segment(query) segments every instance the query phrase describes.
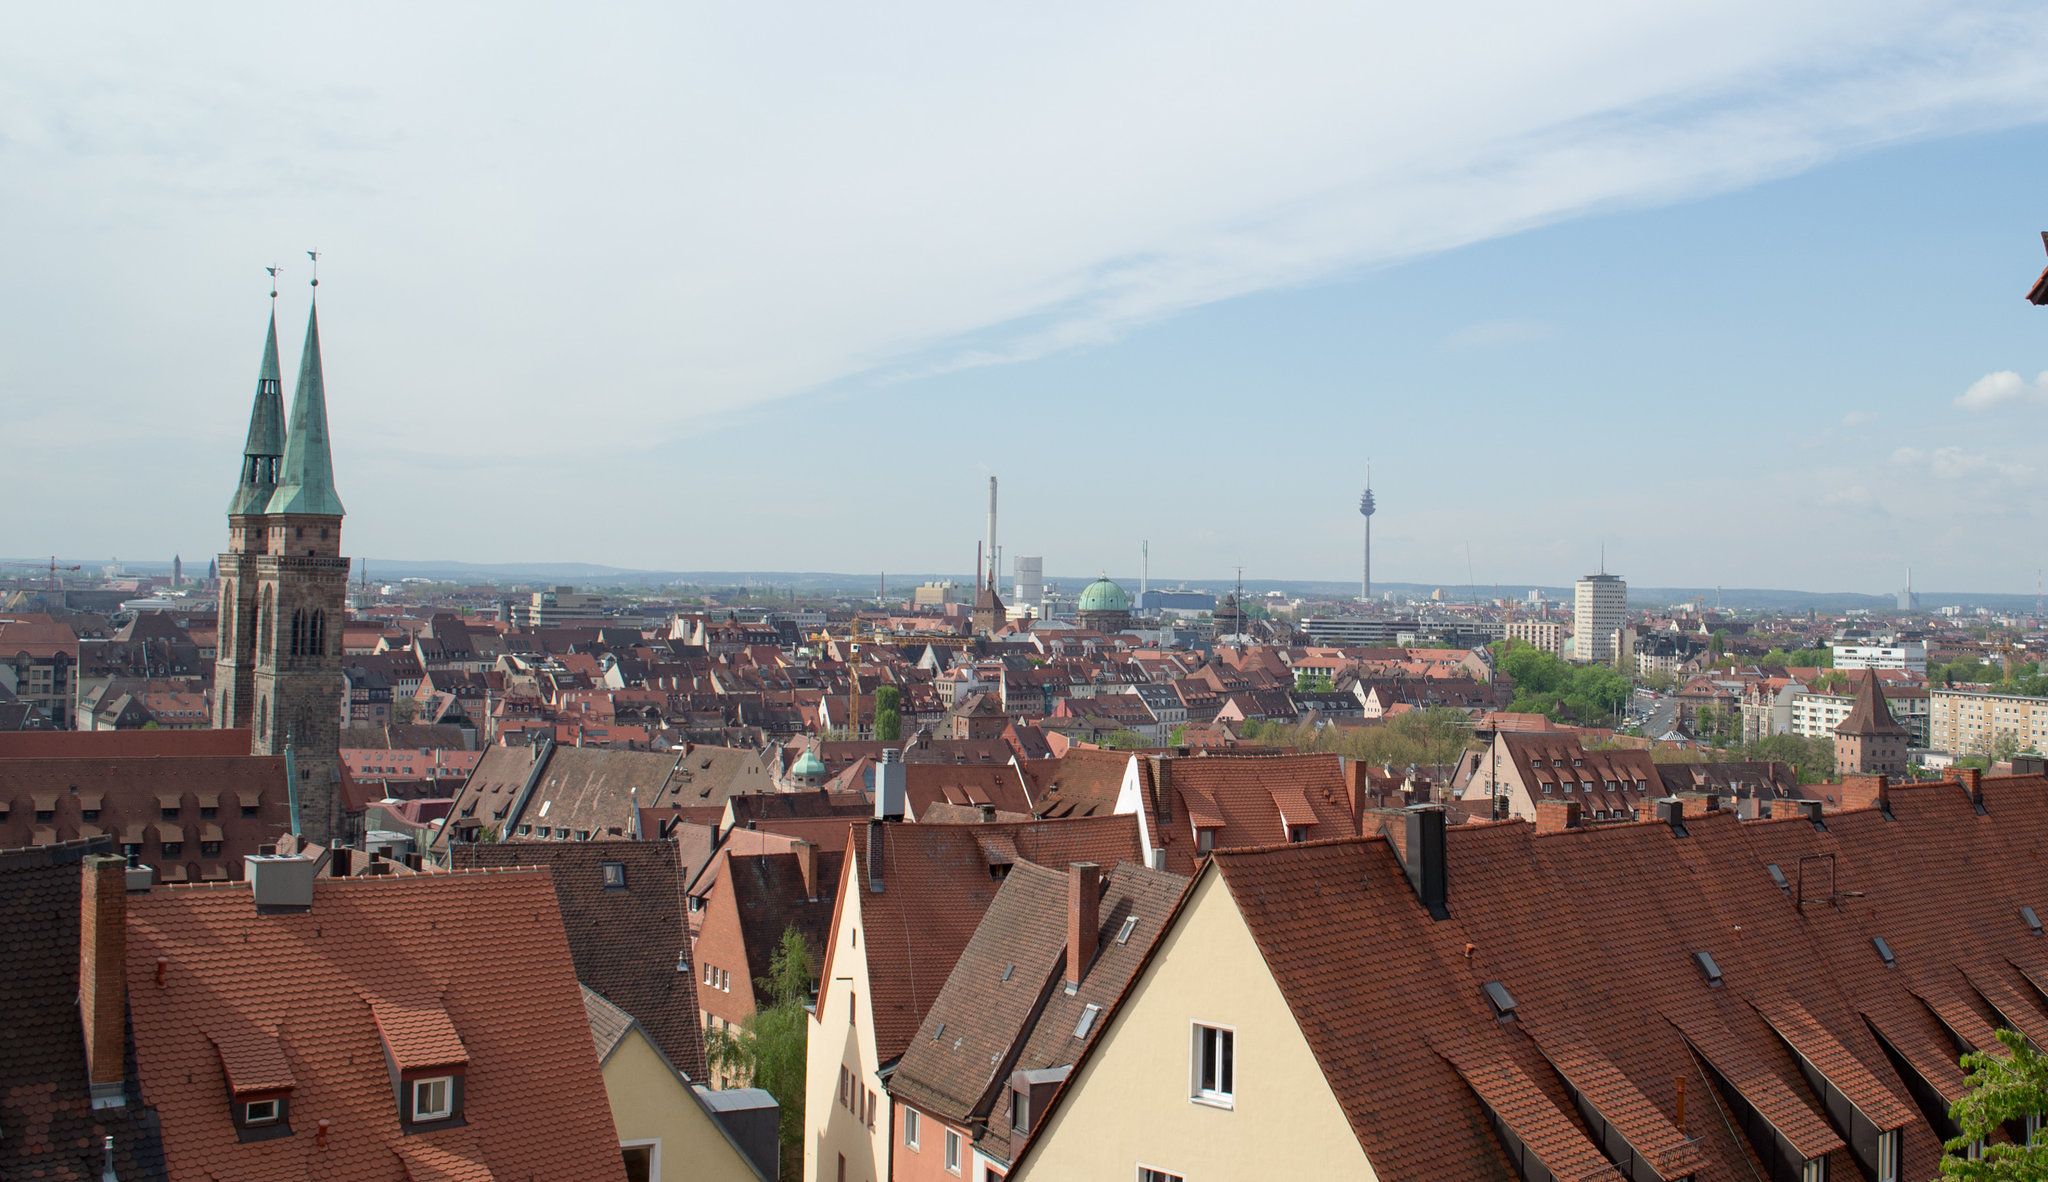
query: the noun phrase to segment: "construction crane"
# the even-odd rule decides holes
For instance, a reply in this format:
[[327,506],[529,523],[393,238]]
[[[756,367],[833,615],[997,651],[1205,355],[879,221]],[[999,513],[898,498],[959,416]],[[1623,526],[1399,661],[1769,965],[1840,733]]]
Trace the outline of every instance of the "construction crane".
[[45,563],[38,562],[32,563],[11,561],[7,562],[0,562],[0,566],[28,569],[47,570],[50,590],[61,589],[60,571],[78,571],[82,569],[81,565],[60,566],[54,555]]

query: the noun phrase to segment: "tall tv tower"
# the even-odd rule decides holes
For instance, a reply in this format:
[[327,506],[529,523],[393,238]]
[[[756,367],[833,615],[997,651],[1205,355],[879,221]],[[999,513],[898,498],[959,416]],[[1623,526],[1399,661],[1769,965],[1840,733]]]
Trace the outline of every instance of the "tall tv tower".
[[1361,589],[1361,603],[1370,603],[1370,520],[1376,509],[1375,501],[1370,481],[1370,462],[1368,458],[1367,465],[1367,482],[1359,502],[1359,511],[1364,518],[1364,546],[1363,569]]

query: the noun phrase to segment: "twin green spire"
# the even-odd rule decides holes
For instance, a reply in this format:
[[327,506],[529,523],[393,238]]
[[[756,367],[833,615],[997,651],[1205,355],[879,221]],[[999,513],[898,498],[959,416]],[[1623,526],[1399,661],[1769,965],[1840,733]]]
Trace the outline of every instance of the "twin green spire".
[[241,481],[228,509],[230,514],[284,514],[341,517],[345,513],[334,486],[315,305],[309,319],[288,435],[283,429],[281,385],[274,311],[271,319],[244,458]]

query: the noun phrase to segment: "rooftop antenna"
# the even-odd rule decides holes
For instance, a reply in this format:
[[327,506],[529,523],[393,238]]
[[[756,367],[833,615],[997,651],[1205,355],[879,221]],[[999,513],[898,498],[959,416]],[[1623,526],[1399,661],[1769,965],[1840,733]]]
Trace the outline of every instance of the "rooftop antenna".
[[1604,550],[1604,541],[1600,548],[1600,574],[1605,575]]

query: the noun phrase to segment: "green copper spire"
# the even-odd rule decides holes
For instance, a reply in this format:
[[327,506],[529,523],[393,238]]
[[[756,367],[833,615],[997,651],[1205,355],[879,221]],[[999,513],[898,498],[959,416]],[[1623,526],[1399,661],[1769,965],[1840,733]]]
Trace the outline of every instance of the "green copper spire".
[[275,315],[273,306],[252,412],[239,483],[228,510],[230,515],[262,513],[271,495],[278,476],[278,465],[284,451],[283,413]]
[[334,490],[319,342],[316,305],[310,314],[293,407],[277,488],[268,501],[266,513],[341,517],[345,511]]

